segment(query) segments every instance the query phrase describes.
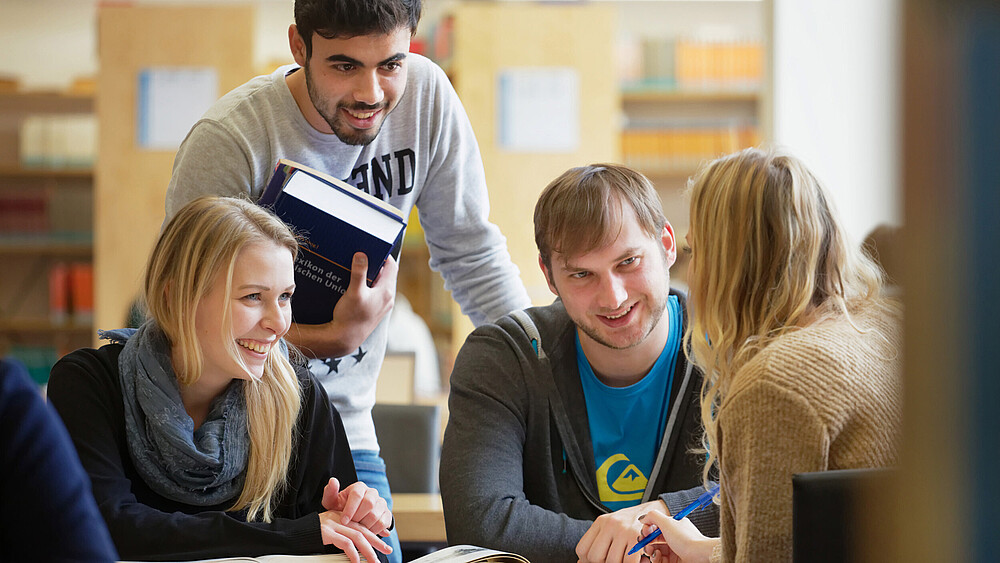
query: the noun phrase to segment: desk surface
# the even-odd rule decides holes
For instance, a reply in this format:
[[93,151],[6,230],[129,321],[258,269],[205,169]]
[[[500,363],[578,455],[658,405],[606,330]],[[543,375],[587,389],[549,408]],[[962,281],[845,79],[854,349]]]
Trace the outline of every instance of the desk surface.
[[446,535],[440,494],[393,494],[393,513],[400,542],[423,542],[446,543]]

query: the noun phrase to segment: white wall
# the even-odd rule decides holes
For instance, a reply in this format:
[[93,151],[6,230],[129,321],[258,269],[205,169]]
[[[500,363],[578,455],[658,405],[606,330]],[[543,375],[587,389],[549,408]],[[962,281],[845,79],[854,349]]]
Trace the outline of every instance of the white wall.
[[883,222],[898,224],[902,222],[899,167],[900,141],[900,0],[840,0],[836,2],[792,0],[773,0],[774,19],[773,102],[774,141],[801,158],[828,186],[851,235],[859,241],[876,225]]
[[[17,78],[26,89],[64,89],[76,77],[95,77],[98,68],[96,28],[97,6],[101,0],[0,0],[0,76]],[[135,0],[137,4],[251,3],[257,6],[257,28],[254,57],[255,66],[262,68],[275,61],[291,61],[287,41],[287,27],[292,21],[293,0],[148,0]]]
[[16,78],[25,86],[33,88],[59,88],[67,86],[74,77],[96,75],[97,58],[95,32],[96,24],[96,0],[1,0],[0,5],[0,76]]

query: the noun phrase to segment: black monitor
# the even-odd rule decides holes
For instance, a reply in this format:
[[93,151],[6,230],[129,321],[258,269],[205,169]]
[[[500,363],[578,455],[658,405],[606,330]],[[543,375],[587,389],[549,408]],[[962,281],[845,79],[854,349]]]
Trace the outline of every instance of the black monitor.
[[861,542],[861,532],[856,525],[863,508],[860,503],[872,498],[879,491],[885,491],[892,476],[892,469],[848,469],[796,474],[792,477],[793,492],[793,563],[839,563],[857,561]]

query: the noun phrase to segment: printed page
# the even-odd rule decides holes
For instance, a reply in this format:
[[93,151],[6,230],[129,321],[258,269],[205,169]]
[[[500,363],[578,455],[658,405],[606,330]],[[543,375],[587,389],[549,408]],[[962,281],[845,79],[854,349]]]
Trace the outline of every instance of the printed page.
[[414,560],[413,563],[530,563],[524,557],[514,554],[468,545],[455,545],[432,553]]
[[[259,556],[258,557],[242,556],[199,560],[195,561],[189,561],[184,563],[345,563],[351,560],[343,553],[337,554],[295,555],[285,555],[279,554]],[[151,563],[140,561],[122,561],[118,563]],[[367,561],[364,557],[360,557],[363,563]]]

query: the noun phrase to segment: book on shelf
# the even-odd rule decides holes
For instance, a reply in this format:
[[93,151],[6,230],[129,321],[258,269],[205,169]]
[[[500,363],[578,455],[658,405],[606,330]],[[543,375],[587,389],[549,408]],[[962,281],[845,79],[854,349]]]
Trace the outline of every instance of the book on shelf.
[[269,208],[301,237],[295,268],[296,293],[292,303],[293,322],[305,324],[322,324],[332,320],[334,306],[350,283],[352,258],[356,252],[364,252],[368,258],[367,284],[371,285],[390,253],[397,255],[406,225],[402,212],[393,206],[332,176],[286,159],[280,159],[259,201],[261,205]]
[[62,325],[71,320],[75,323],[86,325],[93,321],[93,265],[88,262],[67,263],[60,261],[52,264],[49,270],[48,279],[49,301],[49,314],[50,322],[55,325]]
[[19,133],[19,157],[21,165],[28,168],[84,168],[93,166],[96,159],[97,143],[97,119],[95,114],[32,114],[24,117],[21,123]]
[[77,262],[69,265],[69,292],[72,318],[75,323],[82,324],[89,324],[93,322],[94,305],[93,274],[93,265],[88,262]]
[[[454,545],[415,559],[410,563],[531,563],[525,558],[516,554],[468,545]],[[253,557],[248,556],[200,560],[190,563],[236,563],[240,562],[251,563],[337,563],[348,562],[349,558],[343,553],[333,554],[303,555],[268,555]],[[361,562],[368,561],[362,556]],[[142,563],[140,562],[121,562],[125,563]]]
[[46,193],[41,191],[33,192],[4,191],[0,196],[0,235],[35,235],[45,233],[50,229],[48,210],[49,200]]
[[759,89],[762,81],[765,57],[763,44],[757,39],[736,37],[709,39],[686,37],[645,37],[640,39],[630,38],[622,39],[619,50],[622,55],[622,77],[624,88],[631,90],[659,89],[689,91],[753,91]]
[[69,308],[70,284],[70,271],[68,266],[62,262],[57,262],[50,267],[48,279],[49,285],[49,307],[50,321],[54,324],[63,324],[68,320]]

